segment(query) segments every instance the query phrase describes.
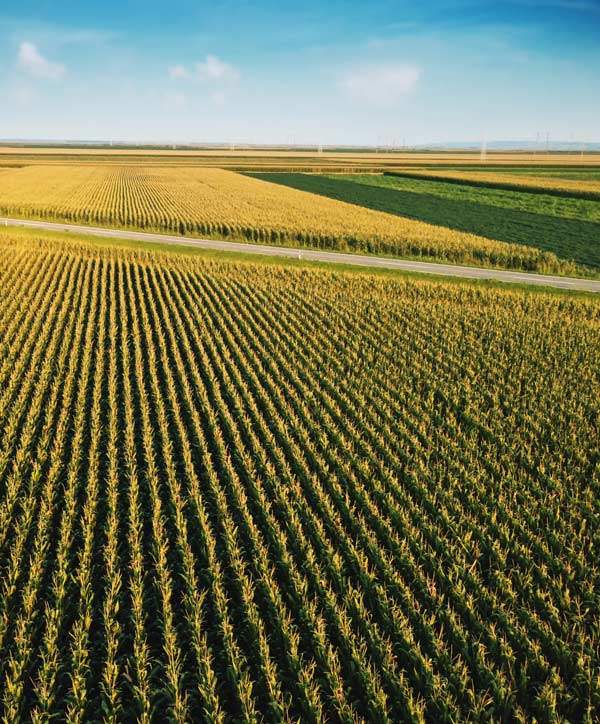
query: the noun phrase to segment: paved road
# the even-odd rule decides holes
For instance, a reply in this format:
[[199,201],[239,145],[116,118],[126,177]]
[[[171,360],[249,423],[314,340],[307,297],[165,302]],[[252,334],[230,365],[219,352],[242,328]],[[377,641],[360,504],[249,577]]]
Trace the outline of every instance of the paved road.
[[0,225],[7,225],[37,228],[53,231],[67,231],[112,238],[128,239],[165,244],[172,244],[199,247],[209,249],[296,258],[313,261],[347,264],[366,267],[391,269],[456,277],[493,280],[511,283],[529,284],[584,291],[600,292],[600,281],[536,274],[426,262],[403,260],[302,248],[298,249],[266,245],[203,239],[171,235],[121,230],[70,224],[4,218],[0,217]]

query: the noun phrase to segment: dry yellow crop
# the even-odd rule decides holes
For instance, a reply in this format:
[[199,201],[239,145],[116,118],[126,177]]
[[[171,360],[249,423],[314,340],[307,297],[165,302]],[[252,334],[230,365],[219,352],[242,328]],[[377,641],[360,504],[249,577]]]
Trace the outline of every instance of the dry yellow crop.
[[547,252],[523,246],[501,242],[372,210],[219,169],[81,165],[64,167],[54,166],[23,167],[0,175],[0,213],[9,216],[61,219],[74,222],[165,231],[278,244],[289,244],[406,256],[422,256],[444,260],[542,271],[569,272],[572,265]]

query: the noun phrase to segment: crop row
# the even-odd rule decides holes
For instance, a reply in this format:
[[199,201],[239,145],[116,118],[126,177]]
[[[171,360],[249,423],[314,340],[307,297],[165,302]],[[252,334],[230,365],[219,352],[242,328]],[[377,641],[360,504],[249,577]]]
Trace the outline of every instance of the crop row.
[[3,719],[231,721],[594,721],[600,711],[598,398],[599,308],[596,302],[510,292],[202,261],[181,257],[1,238],[0,283],[8,292],[0,301],[0,701]]

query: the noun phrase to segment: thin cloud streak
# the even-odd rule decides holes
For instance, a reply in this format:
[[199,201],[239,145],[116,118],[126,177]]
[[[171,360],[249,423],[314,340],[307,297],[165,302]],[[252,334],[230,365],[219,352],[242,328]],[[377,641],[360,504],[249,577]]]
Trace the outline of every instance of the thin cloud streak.
[[217,57],[209,54],[203,62],[197,63],[195,67],[198,78],[202,80],[217,82],[237,82],[240,78],[240,74],[238,70],[231,65],[223,61]]
[[232,65],[222,60],[214,55],[208,54],[205,59],[194,64],[193,70],[188,70],[188,68],[182,64],[177,64],[169,67],[168,72],[170,77],[174,79],[194,79],[210,83],[216,85],[231,85],[236,83],[240,80],[241,76],[240,72]]
[[176,79],[185,79],[189,78],[189,73],[186,68],[182,65],[178,64],[170,67],[169,70],[169,77]]
[[22,42],[19,47],[18,54],[18,67],[23,71],[36,78],[43,79],[58,80],[65,75],[65,66],[59,63],[52,62],[45,58],[39,51],[36,45],[30,42]]
[[414,91],[422,75],[422,69],[416,65],[408,64],[388,64],[355,70],[347,74],[341,81],[341,87],[348,97],[358,102],[368,102],[387,106],[396,104]]

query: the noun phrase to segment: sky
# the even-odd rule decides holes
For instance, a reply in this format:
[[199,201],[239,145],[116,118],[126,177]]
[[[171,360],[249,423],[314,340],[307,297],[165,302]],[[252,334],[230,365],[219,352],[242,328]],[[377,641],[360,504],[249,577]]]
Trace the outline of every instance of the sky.
[[0,0],[0,139],[64,139],[178,143],[197,142],[350,145],[408,145],[467,141],[522,140],[600,142],[600,0],[432,0],[428,2],[312,0],[193,1],[113,0],[86,3],[79,0]]

